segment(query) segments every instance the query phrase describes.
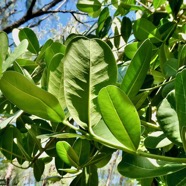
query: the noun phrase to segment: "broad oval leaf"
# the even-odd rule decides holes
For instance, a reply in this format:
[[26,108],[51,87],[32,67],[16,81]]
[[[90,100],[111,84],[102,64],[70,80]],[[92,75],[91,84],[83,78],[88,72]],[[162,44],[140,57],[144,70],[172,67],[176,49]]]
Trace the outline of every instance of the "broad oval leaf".
[[173,91],[171,91],[167,96],[161,103],[158,109],[157,114],[157,118],[160,126],[164,133],[167,137],[170,140],[174,143],[178,144],[176,145],[180,145],[182,144],[180,135],[179,126],[178,116],[176,111],[176,107],[175,92]]
[[156,177],[160,176],[167,175],[185,168],[186,164],[182,163],[175,163],[166,161],[158,160],[150,158],[144,157],[139,156],[125,153],[123,156],[122,160],[118,165],[118,169],[119,173],[126,177],[140,179],[145,178]]
[[117,74],[116,63],[112,52],[108,45],[102,41],[98,39],[94,39],[90,40],[84,37],[77,37],[72,40],[68,45],[66,51],[65,57],[63,58],[64,66],[64,85],[65,99],[67,107],[71,115],[77,123],[79,125],[84,128],[87,128],[87,123],[89,127],[96,125],[99,121],[101,117],[98,109],[97,102],[97,96],[102,87],[104,87],[110,84],[115,84],[117,79]]
[[125,148],[131,151],[136,151],[138,147],[140,140],[141,129],[140,124],[140,120],[137,112],[134,106],[126,94],[117,87],[112,85],[106,87],[101,90],[98,96],[98,100],[101,113],[104,120],[109,129],[116,139],[125,146]]
[[51,94],[41,89],[28,80],[28,79],[21,74],[16,72],[10,71],[6,71],[0,81],[0,88],[3,93],[9,101],[10,101],[18,107],[28,113],[31,114],[38,116],[42,118],[56,122],[60,122],[63,121],[64,117],[64,113],[57,99]]
[[39,42],[36,35],[31,29],[27,28],[22,28],[24,29],[21,29],[19,33],[19,37],[20,41],[24,40],[25,39],[27,40],[29,44],[28,45],[28,50],[33,53],[36,54],[39,52],[39,47],[40,49]]
[[152,45],[150,41],[149,40],[145,40],[138,49],[130,64],[124,77],[121,85],[121,89],[131,98],[135,96],[138,92],[142,85],[145,79],[147,72],[148,71],[152,55]]
[[58,155],[66,164],[76,167],[78,167],[79,163],[79,158],[77,154],[74,150],[70,145],[70,144],[65,141],[60,141],[56,143],[56,150]]
[[132,24],[131,20],[127,17],[123,17],[121,24],[121,34],[125,42],[127,43],[128,40],[131,34],[132,28]]

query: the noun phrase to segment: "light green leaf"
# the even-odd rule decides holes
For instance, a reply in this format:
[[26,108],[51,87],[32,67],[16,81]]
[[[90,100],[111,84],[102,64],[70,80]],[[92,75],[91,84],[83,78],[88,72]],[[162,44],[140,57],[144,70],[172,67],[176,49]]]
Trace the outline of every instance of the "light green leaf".
[[80,11],[88,13],[90,16],[95,17],[99,16],[101,9],[101,3],[97,0],[78,0],[77,7]]
[[41,179],[41,177],[44,171],[45,166],[44,162],[40,159],[37,159],[34,164],[33,168],[34,176],[37,182],[39,182]]
[[59,104],[58,100],[51,94],[41,89],[32,83],[26,78],[21,74],[12,71],[8,71],[7,73],[6,71],[0,81],[0,86],[1,90],[8,100],[9,100],[18,107],[28,113],[31,114],[41,117],[45,119],[57,122],[59,122],[63,121],[64,117],[64,113],[62,109]]
[[58,142],[57,142],[56,146],[56,150],[58,155],[66,164],[76,167],[78,167],[79,163],[79,159],[78,156],[72,147],[65,141],[60,141]]
[[94,39],[90,40],[84,37],[75,38],[68,44],[65,57],[63,58],[64,66],[64,85],[65,99],[67,107],[72,117],[73,117],[77,124],[84,128],[96,125],[99,121],[101,117],[98,109],[97,102],[97,95],[101,88],[110,84],[116,84],[117,74],[116,63],[114,57],[110,48],[102,41],[98,39]]
[[186,151],[186,141],[185,130],[184,130],[186,126],[186,121],[185,117],[186,113],[186,83],[185,85],[186,79],[186,69],[181,70],[183,71],[178,72],[177,77],[176,75],[175,85],[175,89],[176,105],[176,109],[178,117],[179,122],[179,126],[181,138]]
[[136,52],[141,44],[141,41],[140,43],[138,42],[135,42],[127,44],[125,48],[124,49],[124,54],[130,59],[132,59],[134,56]]
[[63,68],[63,62],[61,61],[64,55],[60,53],[56,53],[51,60],[50,64],[48,68],[48,92],[49,92],[55,96],[59,101],[60,104],[63,109],[65,109],[66,105],[65,103],[64,92]]
[[98,97],[98,101],[101,113],[104,120],[109,129],[116,139],[125,146],[125,148],[131,151],[136,151],[138,147],[140,140],[141,129],[140,126],[140,120],[137,112],[134,106],[130,100],[124,92],[116,86],[111,85],[102,89],[99,93]]
[[153,159],[145,157],[141,157],[136,155],[126,154],[124,154],[121,162],[119,163],[118,168],[119,173],[126,177],[140,179],[145,178],[156,177],[160,176],[167,175],[180,170],[186,167],[186,164],[180,163],[176,163],[165,161]]
[[28,50],[32,53],[37,54],[39,51],[40,45],[39,47],[39,42],[36,35],[31,29],[27,28],[22,28],[24,29],[21,29],[19,33],[19,37],[20,41],[24,40],[25,38],[28,42]]
[[8,46],[9,48],[8,38],[7,34],[4,32],[0,32],[0,44],[1,42],[0,49],[0,73],[2,73],[2,65],[4,60],[5,60],[8,53]]
[[138,92],[142,85],[144,81],[149,68],[150,63],[151,59],[152,49],[152,45],[150,41],[149,40],[145,40],[138,49],[130,64],[124,77],[121,85],[121,89],[131,98],[135,96]]
[[166,136],[162,131],[156,131],[158,132],[154,132],[148,135],[148,136],[145,140],[144,142],[145,146],[145,147],[153,149],[157,148],[161,148],[169,145],[172,143]]
[[143,18],[136,20],[134,23],[133,28],[135,37],[139,40],[142,41],[148,38],[151,39],[152,44],[153,43],[157,43],[162,42],[161,37],[158,31],[156,26],[151,22],[144,18]]
[[2,71],[4,72],[11,66],[14,61],[27,51],[28,43],[28,41],[27,40],[23,40],[15,49],[13,53],[12,52],[3,64]]
[[155,9],[159,8],[160,6],[164,4],[166,0],[153,0],[153,5]]
[[162,130],[169,140],[170,140],[174,143],[181,145],[181,140],[180,135],[178,118],[176,110],[176,106],[175,93],[174,91],[171,91],[167,96],[161,103],[158,109],[157,114],[157,118]]

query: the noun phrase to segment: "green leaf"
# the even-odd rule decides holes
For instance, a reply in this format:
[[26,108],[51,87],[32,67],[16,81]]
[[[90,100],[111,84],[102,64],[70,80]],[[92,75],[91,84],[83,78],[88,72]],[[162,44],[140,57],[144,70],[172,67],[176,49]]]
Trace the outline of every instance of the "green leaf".
[[63,121],[64,117],[64,113],[62,109],[59,104],[58,100],[51,94],[41,89],[32,83],[26,78],[21,74],[12,71],[8,71],[7,73],[6,71],[0,81],[0,86],[1,90],[6,97],[10,101],[21,109],[30,114],[32,114],[43,118],[49,120],[57,122],[59,122]]
[[127,154],[125,153],[123,156],[122,160],[118,165],[118,169],[119,173],[126,177],[140,179],[145,178],[156,177],[165,175],[170,174],[174,172],[178,171],[184,168],[185,168],[186,164],[180,163],[176,163],[165,161],[148,158],[135,155]]
[[110,48],[103,41],[96,39],[90,40],[84,37],[77,37],[72,40],[68,45],[66,50],[66,54],[63,59],[64,65],[64,88],[66,104],[69,111],[72,117],[73,117],[77,124],[84,128],[87,128],[87,123],[89,127],[96,125],[99,121],[101,117],[98,109],[97,102],[97,95],[101,88],[110,84],[116,84],[117,74],[116,63],[114,57]]
[[133,28],[135,37],[139,40],[142,41],[148,38],[150,38],[152,43],[157,43],[162,42],[161,39],[161,37],[158,31],[156,26],[154,25],[153,24],[153,23],[148,20],[144,18],[143,18],[136,20],[134,23]]
[[56,42],[52,43],[49,47],[48,46],[45,52],[45,59],[47,66],[50,66],[50,62],[51,63],[53,58],[55,55],[61,53],[59,54],[64,55],[66,48],[64,45],[58,42]]
[[11,66],[14,61],[27,51],[28,43],[28,41],[27,40],[23,40],[15,49],[13,53],[12,52],[3,64],[2,71],[4,72]]
[[176,172],[172,174],[167,175],[166,180],[168,186],[184,186],[186,182],[186,169],[182,169],[182,170]]
[[[170,6],[172,11],[173,16],[176,17],[179,11],[182,4],[183,4],[183,0],[177,0],[171,1],[173,0],[168,0]],[[185,4],[185,1],[184,2]]]
[[167,96],[161,103],[158,109],[157,114],[157,118],[162,130],[169,140],[178,145],[181,145],[181,140],[180,135],[178,118],[176,110],[176,106],[175,93],[174,91],[171,91]]
[[60,104],[63,109],[65,109],[66,105],[65,103],[64,92],[64,87],[63,66],[63,62],[61,61],[64,55],[60,53],[55,54],[51,60],[50,64],[48,68],[49,73],[48,76],[48,92],[49,92],[55,96],[59,101]]
[[61,142],[57,142],[56,145],[56,150],[58,155],[66,164],[76,167],[78,167],[79,163],[79,159],[78,156],[72,147],[65,141],[59,141]]
[[73,148],[77,154],[79,158],[79,162],[81,166],[82,165],[86,163],[88,161],[90,152],[90,144],[88,140],[84,140],[79,138],[79,139],[76,140],[73,146]]
[[41,179],[41,177],[44,171],[45,166],[44,162],[40,159],[37,159],[34,164],[33,168],[34,176],[37,182],[39,182]]
[[134,56],[136,52],[141,44],[141,41],[140,43],[138,42],[133,42],[128,44],[127,44],[124,50],[124,54],[128,57],[126,58],[132,59]]
[[119,34],[120,36],[118,29],[117,25],[116,27],[115,25],[114,34],[114,44],[116,48],[119,48],[120,44],[120,37]]
[[[150,41],[149,40],[145,40],[138,49],[130,64],[124,77],[121,85],[121,89],[131,98],[135,96],[138,92],[142,85],[144,81],[149,68],[150,63],[151,59],[152,49],[152,45]],[[145,53],[146,55],[143,54]]]
[[109,9],[110,8],[106,7],[101,11],[98,21],[98,26],[96,30],[96,35],[98,35],[99,37],[100,33],[104,27],[106,19],[109,17]]
[[101,3],[97,0],[78,0],[77,7],[80,11],[88,13],[90,16],[95,17],[99,16],[101,9]]
[[125,42],[127,43],[128,40],[131,34],[132,28],[132,24],[131,20],[127,17],[123,17],[121,24],[121,34]]
[[181,50],[177,51],[179,52],[178,59],[178,66],[181,67],[185,65],[186,65],[186,44],[182,46]]
[[8,53],[8,46],[9,48],[8,38],[7,34],[4,32],[0,32],[0,44],[1,42],[0,49],[0,75],[2,72],[2,66],[3,62],[6,58]]
[[166,136],[162,131],[156,131],[158,132],[154,132],[148,135],[148,136],[145,140],[144,142],[145,146],[145,147],[153,149],[157,148],[161,148],[169,145],[172,143]]
[[112,85],[111,85],[102,89],[99,93],[98,100],[101,113],[104,120],[109,129],[116,139],[125,146],[126,149],[132,151],[136,151],[138,147],[140,140],[140,134],[141,130],[140,125],[140,120],[137,112],[134,106],[125,93],[118,88]]
[[22,28],[24,29],[21,29],[19,33],[19,37],[20,41],[24,40],[25,38],[28,42],[28,50],[32,53],[37,54],[39,51],[40,45],[39,47],[39,42],[36,35],[31,29],[27,28]]
[[166,0],[153,0],[153,5],[155,9],[159,8],[160,6],[164,4]]
[[184,147],[184,149],[186,145],[184,128],[186,127],[186,122],[185,118],[186,112],[186,84],[185,86],[186,78],[186,69],[181,70],[183,71],[178,72],[177,77],[176,75],[175,85],[175,89],[176,105],[176,109],[178,117],[179,122],[179,126],[181,138],[183,142]]
[[174,58],[170,58],[166,63],[165,61],[163,68],[164,68],[165,76],[167,77],[176,76],[176,75],[178,68],[178,60]]
[[91,166],[87,166],[85,169],[85,174],[87,183],[86,184],[86,185],[91,186],[98,186],[99,182],[98,181],[98,176],[97,167],[94,165],[89,165]]

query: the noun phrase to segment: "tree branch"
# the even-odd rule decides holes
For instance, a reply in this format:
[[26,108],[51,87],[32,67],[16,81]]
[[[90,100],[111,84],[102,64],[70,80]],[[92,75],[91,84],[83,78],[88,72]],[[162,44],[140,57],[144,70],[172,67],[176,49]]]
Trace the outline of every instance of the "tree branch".
[[28,17],[31,13],[32,15],[32,12],[36,2],[36,0],[32,0],[31,4],[26,14]]

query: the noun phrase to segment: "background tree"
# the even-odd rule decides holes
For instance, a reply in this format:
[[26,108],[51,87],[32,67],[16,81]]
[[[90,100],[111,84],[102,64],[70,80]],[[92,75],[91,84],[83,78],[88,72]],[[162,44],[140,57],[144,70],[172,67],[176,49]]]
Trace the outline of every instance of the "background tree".
[[[0,49],[1,56],[0,60],[1,68],[0,88],[2,92],[1,101],[1,112],[7,118],[1,123],[0,148],[5,158],[14,165],[23,169],[32,168],[36,181],[59,181],[64,182],[69,176],[75,178],[68,184],[73,185],[99,185],[98,170],[109,162],[113,154],[123,154],[119,163],[115,160],[118,172],[124,176],[137,179],[141,185],[149,185],[156,184],[172,186],[184,183],[186,162],[185,153],[185,96],[186,88],[184,83],[186,75],[185,66],[185,5],[183,1],[137,1],[131,0],[126,2],[116,1],[80,0],[76,3],[78,9],[97,19],[97,23],[81,34],[72,34],[60,42],[51,39],[40,45],[35,33],[29,28],[16,29],[13,33],[13,38],[16,46],[13,52],[9,52],[7,34],[1,31],[0,38],[3,44]],[[55,161],[55,175],[51,177],[45,176],[43,173],[48,163]],[[113,168],[109,168],[107,185],[109,185]],[[128,17],[128,12],[137,15],[135,20]],[[117,184],[123,184],[122,176]]]

